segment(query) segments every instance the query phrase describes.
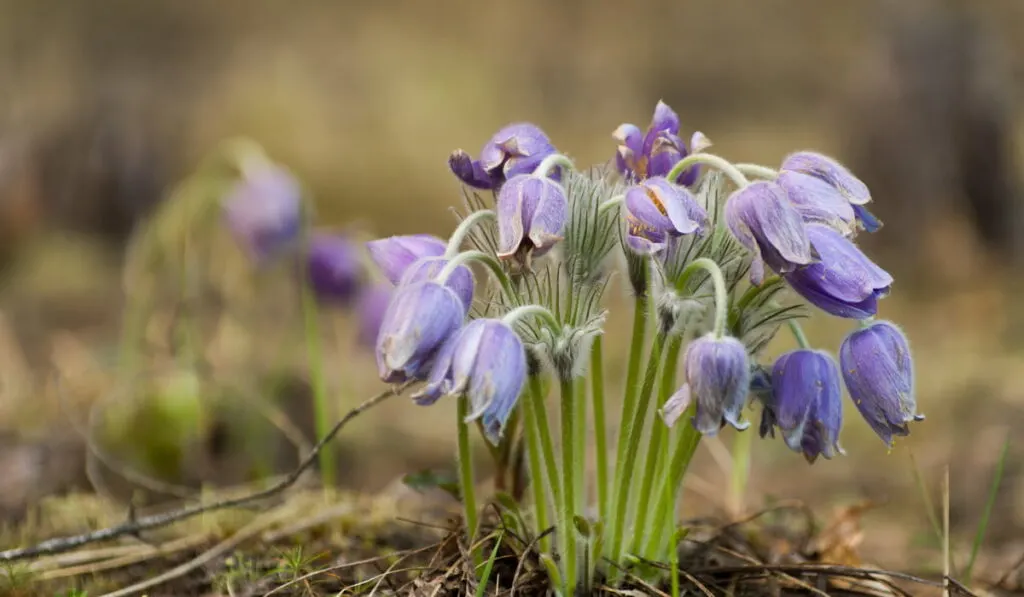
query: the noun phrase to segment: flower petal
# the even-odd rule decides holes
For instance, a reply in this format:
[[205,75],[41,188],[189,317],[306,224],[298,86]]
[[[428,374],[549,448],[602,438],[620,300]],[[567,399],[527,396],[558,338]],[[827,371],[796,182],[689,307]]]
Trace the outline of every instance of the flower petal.
[[871,201],[871,196],[868,187],[845,167],[836,160],[815,152],[804,151],[791,154],[784,159],[781,169],[805,173],[818,177],[833,186],[844,194],[850,203],[857,205],[863,205]]

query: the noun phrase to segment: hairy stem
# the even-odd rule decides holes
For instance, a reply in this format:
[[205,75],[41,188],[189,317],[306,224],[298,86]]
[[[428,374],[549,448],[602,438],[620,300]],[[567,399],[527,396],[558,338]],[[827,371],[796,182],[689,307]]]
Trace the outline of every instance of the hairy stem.
[[563,538],[563,560],[562,573],[566,588],[566,594],[571,595],[575,590],[578,580],[578,542],[574,522],[576,511],[576,467],[574,419],[574,402],[576,398],[573,378],[560,379],[561,389],[560,401],[561,405],[561,430],[562,470],[564,482],[561,508],[562,512],[560,519],[561,526],[559,530]]
[[593,410],[596,456],[596,474],[598,511],[603,520],[608,508],[608,453],[605,408],[602,337],[600,335],[595,338],[591,354],[591,395]]
[[460,488],[466,526],[467,544],[472,551],[474,562],[481,558],[481,554],[473,546],[477,531],[477,511],[471,450],[469,432],[469,425],[465,420],[468,415],[470,408],[468,397],[462,396],[458,398],[457,417],[457,434]]

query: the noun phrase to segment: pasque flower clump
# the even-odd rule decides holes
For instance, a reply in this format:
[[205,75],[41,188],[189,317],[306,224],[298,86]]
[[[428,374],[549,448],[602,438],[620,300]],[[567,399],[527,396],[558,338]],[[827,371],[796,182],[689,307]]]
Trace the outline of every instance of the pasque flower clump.
[[[867,186],[837,160],[809,150],[786,155],[778,167],[733,163],[708,151],[712,142],[700,132],[683,142],[678,115],[661,101],[646,131],[627,123],[614,130],[608,165],[578,169],[537,125],[513,123],[494,133],[475,157],[458,149],[448,159],[449,170],[466,186],[460,222],[447,240],[420,233],[373,240],[365,248],[390,286],[374,285],[375,352],[382,382],[422,382],[412,397],[422,407],[447,399],[457,400],[461,495],[469,538],[479,530],[469,435],[474,423],[492,447],[498,465],[515,467],[505,507],[518,502],[517,520],[538,536],[553,525],[556,533],[540,537],[542,559],[560,593],[567,596],[601,578],[613,584],[634,558],[666,561],[675,547],[676,507],[686,470],[701,438],[730,427],[740,434],[755,434],[748,418],[760,410],[760,437],[776,436],[811,462],[844,454],[840,445],[845,387],[861,415],[886,444],[910,431],[909,423],[923,418],[916,412],[911,355],[906,337],[895,324],[875,319],[894,279],[860,250],[856,237],[882,227],[867,207],[873,199]],[[251,252],[261,259],[294,228],[289,187],[271,173],[257,173],[228,205],[230,220]],[[603,337],[606,312],[602,300],[614,273],[622,271],[632,290],[633,320],[620,414],[607,413]],[[838,357],[808,343],[798,320],[814,313],[851,320],[855,327],[838,349]],[[784,327],[794,334],[800,347],[770,362],[763,349]],[[262,188],[269,199],[258,217],[241,217],[239,204]],[[345,286],[320,284],[333,296],[345,296]],[[557,429],[549,422],[548,405],[557,407]],[[593,467],[586,461],[590,442],[595,446]]]

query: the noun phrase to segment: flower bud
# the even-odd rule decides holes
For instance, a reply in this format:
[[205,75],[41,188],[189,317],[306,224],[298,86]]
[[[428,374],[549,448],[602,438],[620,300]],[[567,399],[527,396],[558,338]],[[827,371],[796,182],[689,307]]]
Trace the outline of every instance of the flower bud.
[[568,201],[560,184],[549,179],[526,175],[519,175],[511,179],[502,187],[497,200],[497,215],[499,232],[498,257],[503,259],[512,258],[527,267],[532,257],[541,257],[561,239],[568,214]]
[[[483,147],[478,160],[474,160],[462,150],[456,150],[449,158],[449,167],[456,176],[467,185],[482,189],[500,189],[507,180],[521,174],[531,174],[544,159],[557,151],[545,133],[538,126],[528,123],[515,123],[500,129]],[[557,179],[560,171],[556,168],[551,174]]]
[[666,403],[664,410],[666,421],[683,413],[691,399],[696,401],[696,414],[693,420],[694,427],[703,435],[715,435],[726,422],[738,429],[744,431],[750,424],[740,421],[742,410],[745,405],[750,386],[750,365],[745,346],[737,338],[727,337],[718,338],[713,334],[708,334],[688,344],[684,357],[685,385]]
[[309,282],[318,300],[328,303],[349,304],[357,297],[363,283],[364,273],[357,247],[344,236],[323,234],[316,234],[310,239],[306,261],[307,265]]
[[922,415],[917,414],[914,392],[913,363],[907,339],[897,327],[888,321],[879,321],[853,332],[843,341],[840,351],[840,363],[847,389],[857,409],[872,428],[888,446],[892,446],[894,436],[906,436],[910,433],[908,422],[924,420]]
[[842,396],[838,368],[830,355],[820,350],[799,349],[786,353],[777,359],[772,369],[770,398],[764,409],[761,430],[762,436],[769,434],[774,436],[774,427],[778,427],[788,447],[792,450],[804,453],[806,459],[812,463],[820,456],[830,459],[837,453],[843,453],[838,443],[838,437],[842,424]]
[[758,287],[763,281],[765,264],[779,274],[791,272],[804,265],[812,263],[814,256],[801,215],[791,203],[782,187],[776,183],[767,181],[756,181],[733,193],[726,202],[725,217],[729,229],[739,242],[754,254],[750,276],[751,282]]
[[264,263],[297,241],[301,227],[301,190],[298,183],[286,169],[268,163],[246,171],[242,179],[229,191],[222,205],[226,224],[234,237],[255,263]]
[[431,281],[424,281],[398,287],[384,315],[376,345],[376,354],[380,378],[387,383],[400,383],[413,379],[421,379],[427,374],[429,364],[448,337],[459,329],[465,316],[464,304],[451,289]]

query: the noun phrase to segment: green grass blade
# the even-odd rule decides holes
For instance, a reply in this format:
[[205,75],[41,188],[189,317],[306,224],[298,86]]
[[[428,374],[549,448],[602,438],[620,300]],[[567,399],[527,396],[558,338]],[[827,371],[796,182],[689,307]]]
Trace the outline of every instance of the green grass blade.
[[974,566],[983,541],[1005,469],[1005,463],[1009,452],[1010,440],[1009,434],[1005,441],[999,458],[997,462],[987,501],[975,535],[969,560],[964,573],[965,580],[970,583]]
[[478,597],[484,597],[489,580],[501,543],[503,539],[504,533],[499,533],[495,541],[495,545],[488,559],[485,564],[475,595]]

